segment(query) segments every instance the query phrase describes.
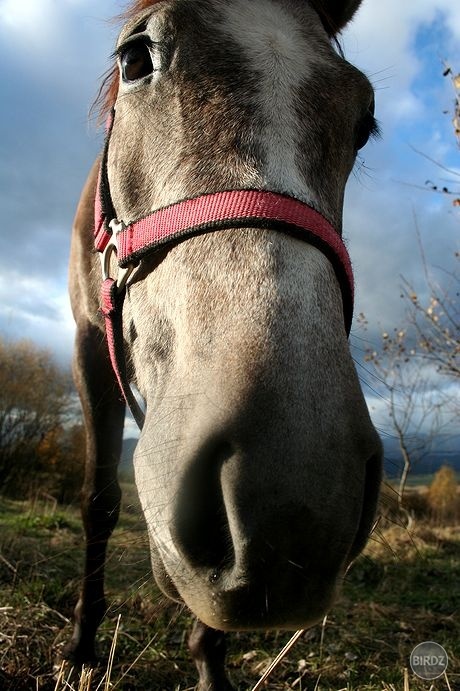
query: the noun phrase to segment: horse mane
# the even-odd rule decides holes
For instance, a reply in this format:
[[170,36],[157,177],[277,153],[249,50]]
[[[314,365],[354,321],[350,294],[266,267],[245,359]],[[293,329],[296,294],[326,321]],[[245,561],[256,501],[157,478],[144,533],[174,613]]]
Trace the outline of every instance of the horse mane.
[[[113,64],[103,77],[99,91],[91,110],[98,110],[98,123],[105,122],[115,103],[118,93],[119,83],[118,70],[116,64]],[[336,37],[337,32],[333,22],[323,7],[322,3],[317,0],[310,0],[310,3],[318,14],[327,32],[332,39],[339,53],[343,56],[341,47]],[[115,21],[125,22],[131,19],[137,14],[159,2],[159,0],[135,0],[122,14],[115,16]]]
[[[118,93],[119,83],[118,70],[116,64],[113,64],[103,76],[101,85],[95,101],[90,111],[96,110],[99,113],[97,119],[99,123],[105,122],[108,115],[114,106]],[[144,10],[156,4],[160,0],[135,0],[124,12],[114,18],[115,22],[126,22]]]

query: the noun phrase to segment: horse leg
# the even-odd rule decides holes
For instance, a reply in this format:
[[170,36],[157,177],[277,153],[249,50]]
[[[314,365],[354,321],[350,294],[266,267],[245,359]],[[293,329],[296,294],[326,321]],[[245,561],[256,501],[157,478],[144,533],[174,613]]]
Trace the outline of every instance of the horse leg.
[[118,520],[121,492],[117,479],[117,470],[121,449],[125,405],[121,398],[111,366],[104,335],[98,328],[86,323],[77,333],[74,363],[74,378],[81,400],[86,430],[86,462],[81,504],[86,540],[86,550],[82,590],[74,615],[75,622],[73,635],[63,652],[63,657],[80,666],[84,663],[94,663],[96,659],[95,648],[96,631],[106,611],[104,592],[104,571],[107,542]]
[[232,691],[233,687],[227,677],[225,671],[225,661],[226,649],[225,634],[221,631],[209,627],[197,619],[194,624],[188,643],[191,654],[199,673],[199,683],[197,687],[197,691]]

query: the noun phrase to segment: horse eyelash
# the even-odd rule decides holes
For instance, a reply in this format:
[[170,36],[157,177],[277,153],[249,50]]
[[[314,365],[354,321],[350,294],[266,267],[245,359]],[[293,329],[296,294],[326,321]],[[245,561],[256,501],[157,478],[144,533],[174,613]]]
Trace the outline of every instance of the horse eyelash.
[[115,60],[119,58],[127,48],[138,43],[142,43],[149,48],[151,48],[159,44],[151,39],[149,35],[144,33],[145,34],[134,34],[130,36],[119,46],[115,50],[110,57],[111,60]]
[[382,136],[382,130],[379,122],[374,116],[373,121],[370,130],[370,138],[374,139],[380,139]]

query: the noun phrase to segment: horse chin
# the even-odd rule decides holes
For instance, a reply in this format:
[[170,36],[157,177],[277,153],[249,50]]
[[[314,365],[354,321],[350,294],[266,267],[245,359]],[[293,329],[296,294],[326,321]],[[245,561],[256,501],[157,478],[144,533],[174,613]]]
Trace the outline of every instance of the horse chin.
[[312,626],[322,619],[334,602],[338,588],[336,586],[337,579],[333,578],[329,581],[315,584],[308,583],[302,577],[282,583],[280,575],[280,582],[269,585],[263,582],[232,586],[225,583],[226,578],[222,576],[222,583],[213,585],[207,580],[207,584],[201,580],[187,583],[187,588],[177,585],[183,600],[192,612],[204,623],[213,628],[228,631],[258,630],[263,631],[276,629],[283,630],[295,630]]
[[152,566],[157,585],[168,598],[180,604],[185,604],[198,619],[212,628],[227,631],[260,630],[295,630],[312,626],[322,619],[335,601],[344,573],[344,563],[338,564],[335,568],[319,569],[309,575],[298,565],[291,565],[289,569],[274,568],[266,572],[262,569],[255,573],[239,573],[233,568],[210,572],[207,568],[189,569],[185,567],[184,561],[164,562],[157,547],[152,545]]

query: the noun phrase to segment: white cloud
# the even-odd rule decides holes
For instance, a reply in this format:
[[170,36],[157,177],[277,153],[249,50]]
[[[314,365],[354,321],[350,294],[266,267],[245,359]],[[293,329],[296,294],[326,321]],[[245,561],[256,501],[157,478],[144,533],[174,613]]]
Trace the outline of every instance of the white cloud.
[[[450,85],[442,77],[441,58],[450,57],[453,62],[460,53],[460,4],[444,0],[420,0],[404,3],[399,0],[386,0],[380,3],[365,0],[356,19],[345,32],[344,43],[346,57],[369,75],[376,88],[377,115],[382,124],[383,136],[381,141],[370,144],[363,152],[366,169],[349,182],[346,196],[345,227],[357,279],[357,311],[364,311],[371,322],[374,333],[398,323],[402,319],[404,304],[399,298],[402,273],[423,290],[423,269],[417,245],[415,225],[418,223],[429,262],[447,266],[458,236],[458,220],[447,198],[416,188],[424,185],[427,179],[438,181],[447,175],[409,147],[413,145],[438,162],[447,164],[456,148],[449,120],[442,115],[443,109],[451,103]],[[427,29],[434,21],[437,28],[430,45],[420,52],[420,42],[415,39],[422,28]],[[439,79],[429,83],[429,96],[414,87],[427,80],[426,63],[433,65],[433,72],[439,66]],[[435,46],[441,24],[448,39],[443,45]]]
[[45,40],[51,33],[57,35],[74,13],[81,19],[85,13],[100,17],[108,17],[117,12],[117,8],[114,3],[107,0],[99,0],[97,4],[92,0],[43,0],[0,0],[0,27],[24,35],[28,38],[35,37],[44,44]]
[[37,342],[47,347],[58,356],[62,362],[68,363],[69,357],[73,344],[75,328],[71,313],[67,292],[62,283],[46,277],[32,277],[20,274],[12,270],[3,272],[0,278],[0,333],[5,336],[16,339],[29,339]]
[[52,0],[22,0],[21,2],[17,0],[0,0],[0,19],[3,24],[11,29],[18,30],[20,29],[26,32],[32,27],[36,28],[39,30],[50,23],[50,17],[52,17],[53,5]]
[[53,49],[53,43],[62,36],[66,16],[65,7],[66,3],[61,0],[59,4],[50,0],[0,0],[0,31],[3,35],[4,40],[21,39],[24,54],[39,51],[39,53],[47,52]]
[[62,97],[64,94],[79,96],[91,93],[93,98],[97,91],[99,77],[108,69],[108,60],[114,41],[114,28],[108,21],[120,8],[111,0],[100,0],[96,3],[90,0],[0,0],[0,49],[9,59],[14,70],[25,77]]
[[398,0],[386,0],[380,3],[365,0],[355,20],[344,33],[344,45],[346,54],[349,59],[368,74],[376,87],[380,113],[386,128],[405,118],[420,117],[423,113],[420,100],[411,90],[413,83],[421,68],[420,58],[416,55],[415,38],[417,33],[423,25],[429,25],[439,17],[443,18],[451,40],[445,45],[439,46],[438,60],[458,55],[460,48],[460,4],[445,0],[418,0],[410,2],[402,2]]

